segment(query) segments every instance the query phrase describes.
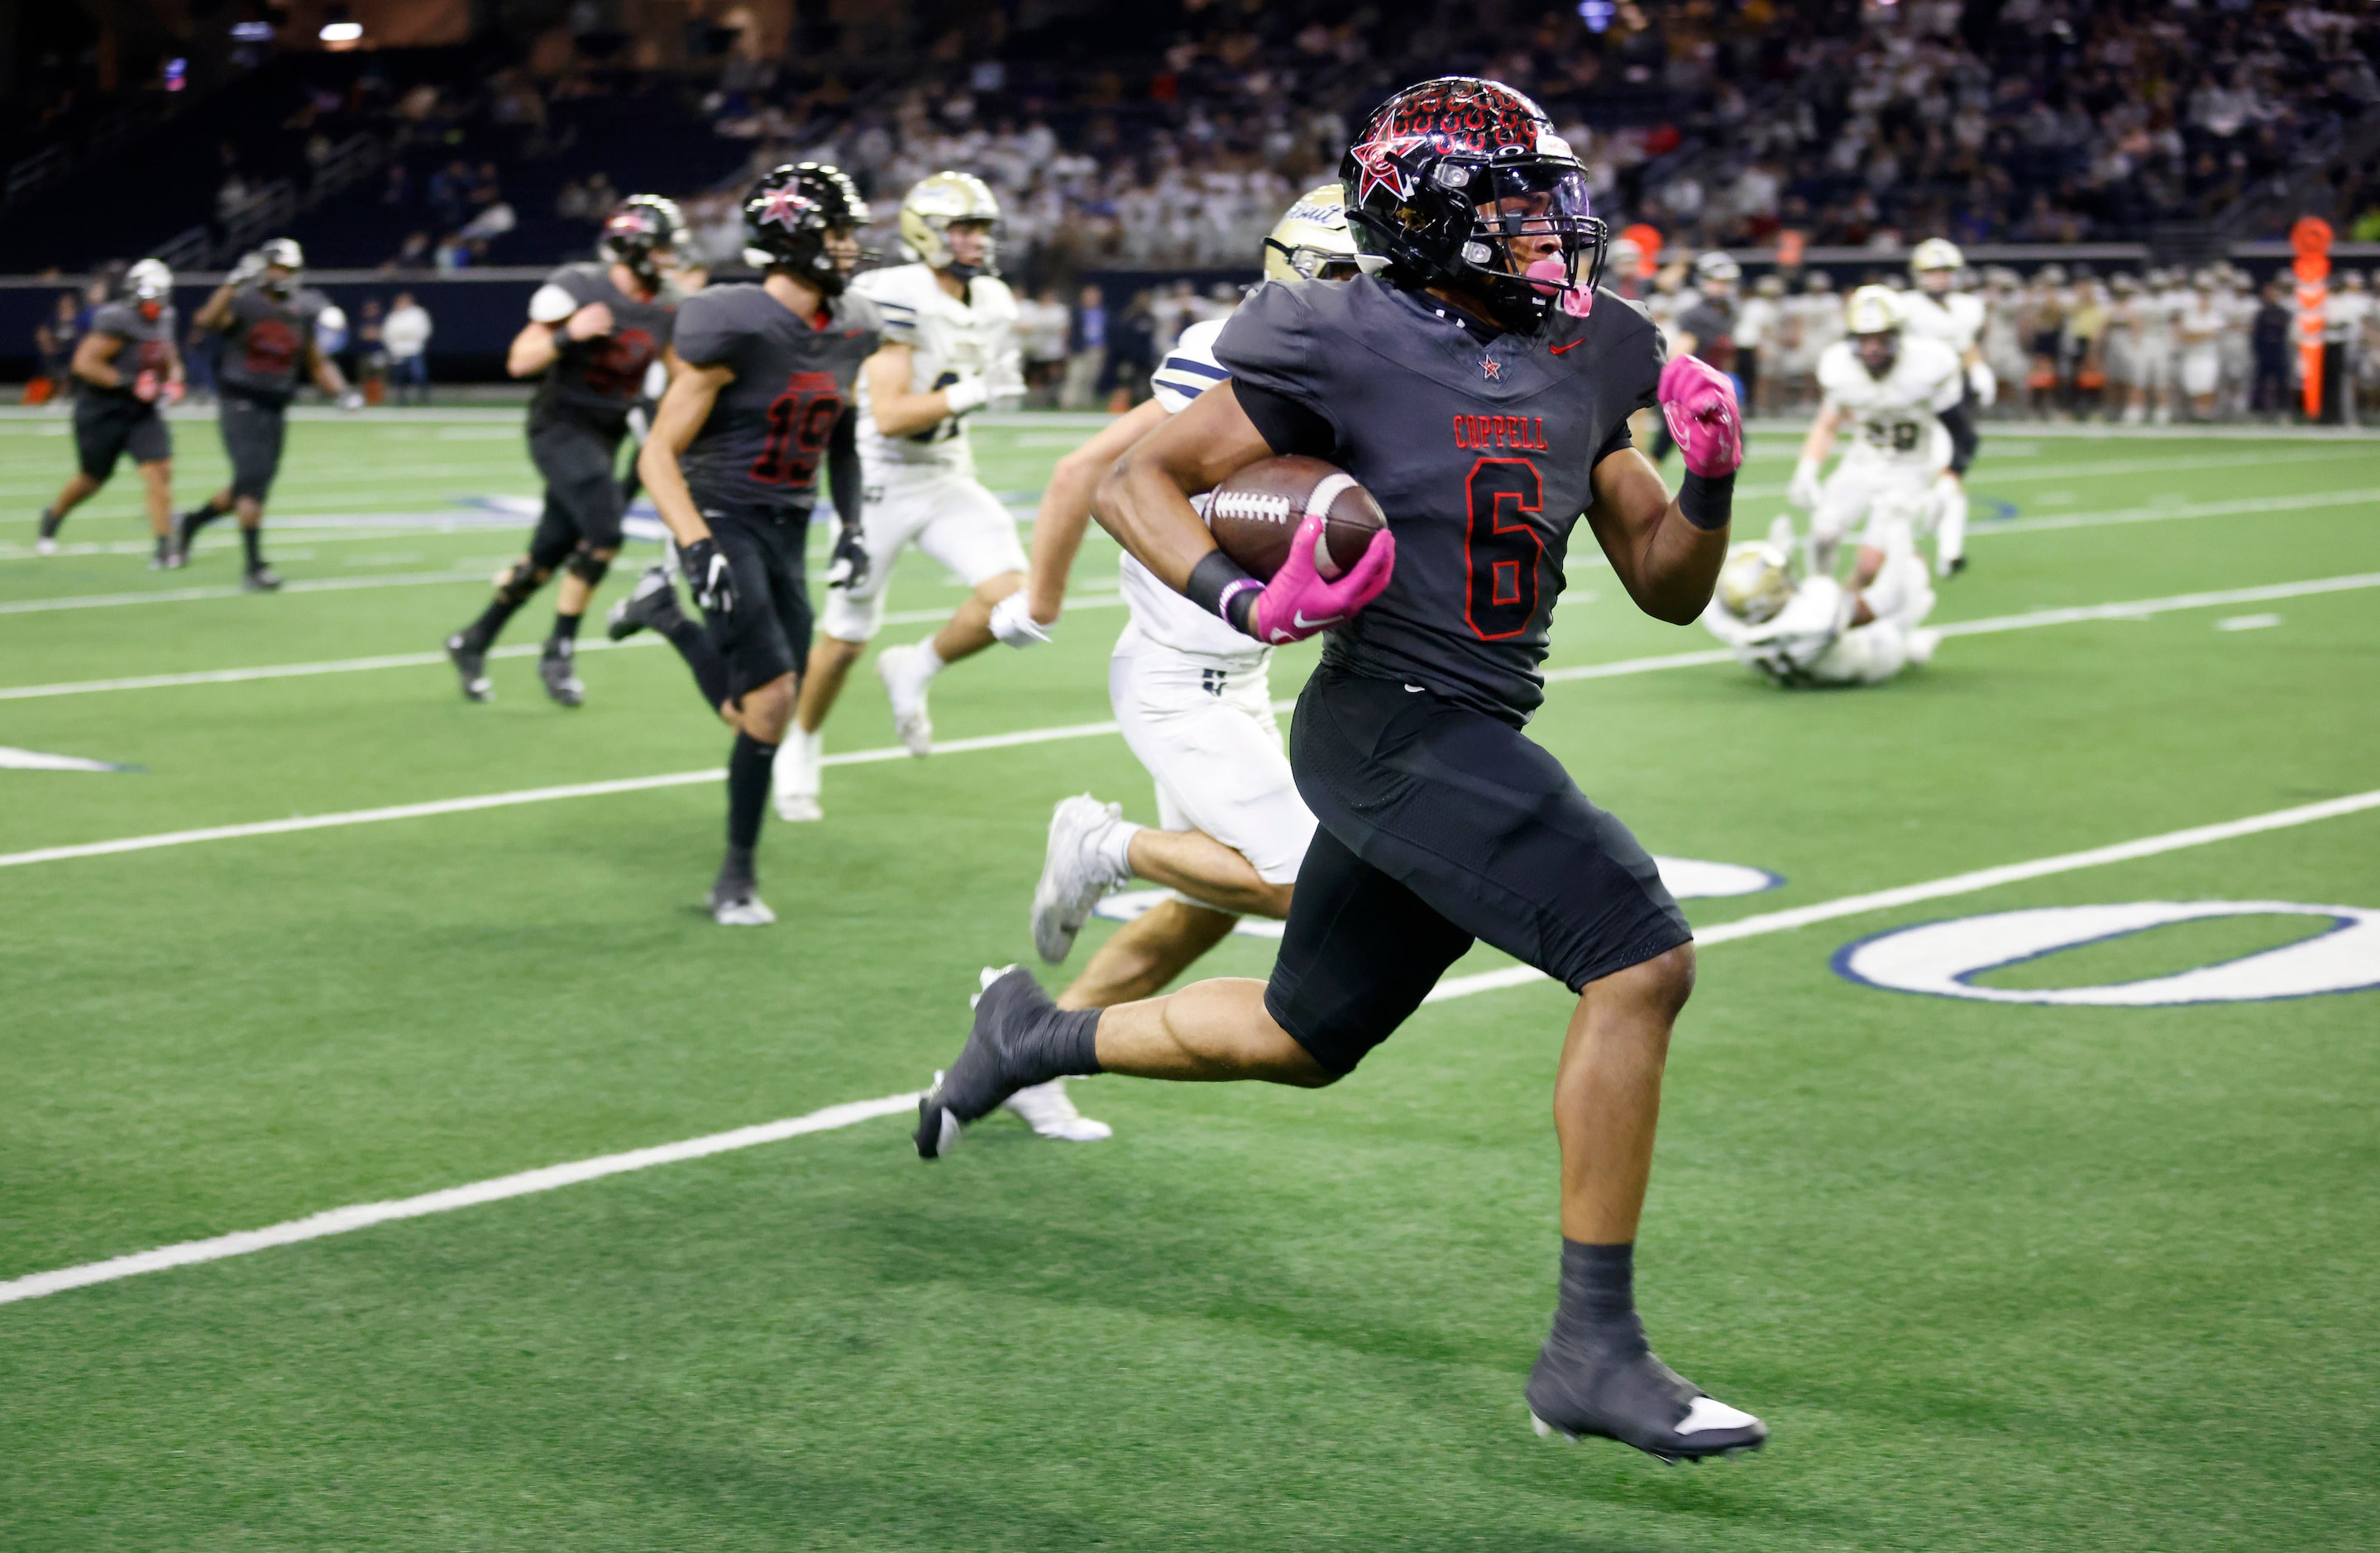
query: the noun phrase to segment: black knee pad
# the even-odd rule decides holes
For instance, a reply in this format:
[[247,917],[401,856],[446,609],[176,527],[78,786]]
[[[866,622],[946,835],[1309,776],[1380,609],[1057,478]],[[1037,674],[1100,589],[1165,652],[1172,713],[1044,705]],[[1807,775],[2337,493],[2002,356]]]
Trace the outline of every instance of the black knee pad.
[[579,542],[576,536],[551,532],[543,526],[533,535],[528,552],[528,561],[541,577],[549,576],[567,562],[577,549]]
[[596,554],[583,540],[572,553],[567,564],[569,572],[592,588],[600,585],[608,572],[611,562],[609,558]]
[[498,583],[495,590],[498,597],[516,606],[525,602],[536,592],[551,571],[551,566],[539,566],[533,558],[516,563]]

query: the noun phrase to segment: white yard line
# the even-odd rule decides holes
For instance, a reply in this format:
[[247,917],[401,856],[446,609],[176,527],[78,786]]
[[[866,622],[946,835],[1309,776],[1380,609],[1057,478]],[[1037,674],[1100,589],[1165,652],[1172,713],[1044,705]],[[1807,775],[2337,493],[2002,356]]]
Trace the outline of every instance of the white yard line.
[[[0,855],[1,868],[197,843],[430,817],[572,798],[600,796],[721,781],[724,770],[715,768],[652,776],[563,785],[375,808],[174,831]],[[2140,619],[2168,611],[2225,607],[2231,604],[2380,587],[2380,572],[2248,588],[2030,613],[1953,624],[1941,627],[1946,635],[1978,635],[2097,620]],[[1119,732],[1114,722],[1099,722],[937,742],[936,754],[956,754],[1100,736]],[[1548,682],[1605,678],[1730,661],[1732,655],[1724,649],[1558,669],[1545,674]],[[897,746],[824,756],[822,764],[838,766],[890,762],[914,758]],[[20,687],[15,694],[71,692],[82,687]],[[408,655],[408,660],[436,661],[443,655]],[[1277,711],[1293,709],[1293,700],[1276,701]],[[84,686],[107,686],[112,682],[84,682]],[[523,655],[533,649],[504,649]],[[260,671],[221,671],[261,675]]]
[[[341,1207],[257,1230],[212,1237],[0,1281],[0,1304],[148,1273],[219,1260],[379,1225],[517,1197],[611,1176],[762,1145],[908,1111],[918,1097],[910,1092],[832,1107],[797,1117],[491,1179],[401,1199]],[[2380,790],[2029,862],[2009,865],[1743,918],[1697,932],[1697,943],[1706,947],[2072,871],[2143,858],[2380,807]],[[1515,967],[1442,980],[1424,1001],[1443,1001],[1548,979],[1530,966]]]
[[[0,615],[46,613],[73,610],[241,598],[248,595],[239,586],[208,586],[112,594],[0,601]],[[308,578],[284,583],[281,593],[308,593],[488,581],[491,574],[484,568],[382,576]]]
[[[114,679],[0,687],[0,701],[122,691],[238,683],[392,669],[444,665],[448,661],[442,650],[341,660],[123,677]],[[578,643],[579,653],[662,645],[662,637],[642,633],[621,643],[596,637]],[[924,624],[948,619],[948,609],[890,612],[882,618],[887,625]],[[1068,610],[1122,607],[1121,595],[1087,595],[1064,601]],[[542,651],[540,644],[520,644],[492,649],[486,656],[491,660],[534,657]]]

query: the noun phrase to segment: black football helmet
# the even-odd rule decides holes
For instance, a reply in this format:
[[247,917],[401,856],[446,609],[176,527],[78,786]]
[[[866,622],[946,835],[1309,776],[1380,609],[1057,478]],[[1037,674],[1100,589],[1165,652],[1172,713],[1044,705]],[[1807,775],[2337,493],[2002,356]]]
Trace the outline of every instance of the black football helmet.
[[605,261],[622,263],[649,285],[658,285],[664,255],[674,252],[686,240],[688,227],[675,201],[652,194],[635,194],[620,201],[605,219],[598,246],[599,254]]
[[760,179],[744,203],[745,261],[761,270],[780,269],[818,287],[826,297],[841,294],[850,274],[826,249],[826,239],[833,231],[854,231],[870,221],[869,208],[848,176],[833,166],[807,162],[776,167]]
[[[1347,217],[1361,249],[1384,261],[1387,278],[1410,290],[1440,285],[1475,297],[1504,326],[1524,333],[1538,328],[1557,305],[1581,315],[1590,308],[1609,240],[1608,226],[1590,212],[1585,170],[1542,109],[1527,96],[1501,83],[1468,77],[1441,77],[1401,91],[1370,115],[1342,163]],[[1559,268],[1539,261],[1536,274],[1522,274],[1509,247],[1513,238],[1542,236],[1560,238]]]

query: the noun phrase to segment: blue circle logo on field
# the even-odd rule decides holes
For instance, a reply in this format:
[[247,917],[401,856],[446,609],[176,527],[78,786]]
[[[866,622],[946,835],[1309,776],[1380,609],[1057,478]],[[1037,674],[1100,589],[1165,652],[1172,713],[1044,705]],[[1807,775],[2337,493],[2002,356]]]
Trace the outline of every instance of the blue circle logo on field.
[[[1864,985],[1926,995],[2013,1004],[2111,1007],[2146,1007],[2301,998],[2380,988],[2380,909],[2292,903],[2216,901],[2190,903],[2155,902],[2027,909],[1935,922],[1888,931],[1843,946],[1830,962],[1837,974]],[[2242,956],[2142,980],[2098,985],[2033,989],[1977,986],[1976,977],[2089,945],[2191,921],[2252,916],[2293,916],[2326,918],[2331,926],[2311,937]]]

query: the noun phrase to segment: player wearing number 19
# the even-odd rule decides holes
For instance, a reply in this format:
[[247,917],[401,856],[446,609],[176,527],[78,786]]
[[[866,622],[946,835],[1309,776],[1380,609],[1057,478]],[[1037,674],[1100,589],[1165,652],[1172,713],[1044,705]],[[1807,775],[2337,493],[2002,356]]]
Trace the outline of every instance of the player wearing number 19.
[[[1766,1438],[1759,1420],[1712,1400],[1652,1356],[1633,1303],[1633,1263],[1670,1028],[1694,983],[1692,934],[1643,846],[1522,731],[1543,697],[1541,667],[1569,541],[1582,516],[1640,610],[1682,626],[1700,616],[1724,557],[1742,423],[1728,380],[1691,356],[1668,361],[1646,318],[1596,286],[1609,235],[1588,209],[1585,171],[1536,103],[1499,82],[1448,77],[1402,91],[1375,112],[1342,165],[1349,224],[1381,272],[1351,281],[1270,281],[1252,293],[1216,342],[1221,382],[1121,457],[1097,491],[1096,516],[1160,580],[1260,642],[1332,632],[1292,724],[1291,769],[1317,821],[1270,982],[1219,979],[1102,1011],[1060,1011],[1024,972],[988,973],[967,1044],[920,1104],[919,1153],[937,1158],[1011,1091],[1060,1075],[1108,1072],[1175,1080],[1253,1079],[1313,1087],[1338,1082],[1418,1008],[1443,971],[1481,938],[1556,977],[1577,995],[1554,1084],[1561,1158],[1560,1304],[1525,1394],[1542,1432],[1606,1435],[1670,1460],[1750,1449]],[[1389,526],[1336,579],[1324,580],[1313,553],[1323,518],[1309,513],[1275,576],[1260,584],[1220,551],[1188,499],[1259,458],[1294,453],[1324,458],[1363,482]],[[1675,500],[1626,431],[1631,411],[1658,402],[1685,455],[1685,484]]]
[[625,504],[616,462],[630,414],[669,342],[680,295],[668,280],[686,228],[674,202],[658,196],[635,194],[607,216],[598,248],[601,261],[557,268],[530,297],[528,321],[512,342],[505,365],[511,377],[539,379],[527,422],[530,455],[545,482],[544,505],[525,556],[498,579],[493,599],[480,616],[444,643],[468,699],[486,702],[493,694],[484,657],[509,619],[559,569],[566,568],[539,672],[548,695],[561,706],[580,706],[585,693],[575,669],[576,638],[585,611],[622,543]]
[[828,467],[844,539],[856,535],[861,473],[851,409],[859,368],[880,345],[880,315],[869,300],[845,292],[869,212],[850,180],[835,168],[808,163],[777,168],[760,181],[744,205],[745,259],[764,273],[761,284],[712,285],[685,301],[669,358],[670,377],[638,467],[674,540],[706,620],[698,628],[681,613],[667,572],[653,567],[611,616],[610,636],[618,640],[642,628],[662,632],[686,661],[706,704],[737,732],[728,765],[728,844],[709,904],[722,926],[762,926],[775,919],[758,893],[755,857],[778,749],[791,725],[813,624],[805,576],[805,544],[822,464]]

